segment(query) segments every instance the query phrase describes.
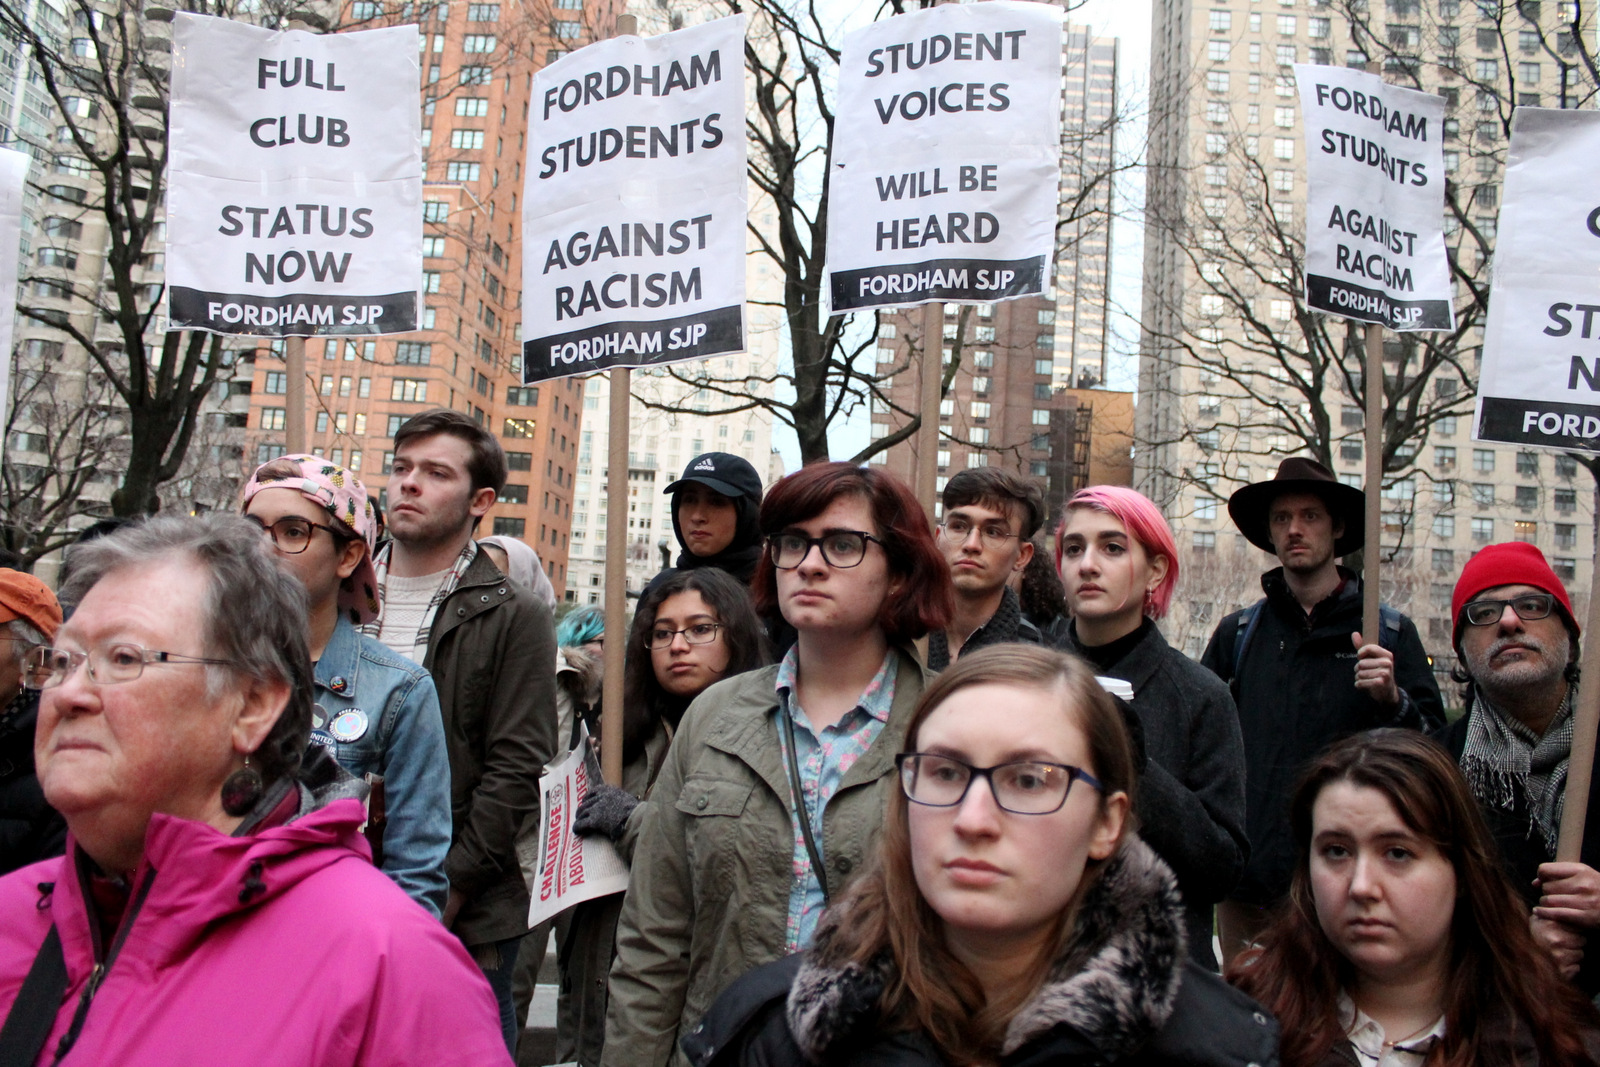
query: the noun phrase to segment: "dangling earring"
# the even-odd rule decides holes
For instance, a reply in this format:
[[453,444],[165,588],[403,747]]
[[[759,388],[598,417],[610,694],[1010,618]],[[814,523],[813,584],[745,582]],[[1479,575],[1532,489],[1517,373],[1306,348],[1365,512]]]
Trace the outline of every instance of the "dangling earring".
[[242,816],[248,813],[260,800],[264,790],[264,784],[259,772],[250,766],[250,757],[247,753],[243,768],[231,774],[223,783],[221,797],[223,809],[229,816]]

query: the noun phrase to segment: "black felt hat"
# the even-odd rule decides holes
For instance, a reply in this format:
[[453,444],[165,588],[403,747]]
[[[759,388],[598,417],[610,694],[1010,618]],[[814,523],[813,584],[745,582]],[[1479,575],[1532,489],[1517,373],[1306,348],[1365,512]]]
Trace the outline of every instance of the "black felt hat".
[[1360,548],[1364,542],[1365,496],[1361,490],[1338,481],[1330,470],[1316,461],[1306,457],[1291,457],[1282,461],[1273,479],[1244,486],[1229,497],[1228,510],[1233,522],[1251,543],[1269,553],[1277,554],[1270,536],[1270,510],[1273,500],[1287,493],[1314,493],[1326,503],[1335,521],[1343,523],[1343,534],[1334,541],[1335,556],[1343,556]]

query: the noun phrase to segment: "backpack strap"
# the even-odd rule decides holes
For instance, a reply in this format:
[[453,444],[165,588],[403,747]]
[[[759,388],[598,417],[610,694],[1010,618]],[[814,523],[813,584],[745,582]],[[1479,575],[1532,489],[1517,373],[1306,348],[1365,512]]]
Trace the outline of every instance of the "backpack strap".
[[1386,604],[1380,603],[1380,621],[1379,642],[1381,647],[1393,653],[1398,647],[1402,616],[1400,612]]
[[1237,620],[1237,625],[1233,648],[1233,669],[1230,684],[1237,687],[1245,651],[1255,632],[1264,606],[1266,602],[1264,598],[1241,610]]
[[37,1061],[55,1024],[68,984],[68,976],[57,926],[52,923],[0,1031],[0,1067],[32,1067]]

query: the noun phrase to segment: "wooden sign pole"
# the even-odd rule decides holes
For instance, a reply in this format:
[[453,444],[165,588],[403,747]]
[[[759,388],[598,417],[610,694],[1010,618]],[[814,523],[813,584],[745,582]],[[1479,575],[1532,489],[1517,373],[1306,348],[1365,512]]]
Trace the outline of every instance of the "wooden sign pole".
[[1384,380],[1382,325],[1367,324],[1365,339],[1366,380],[1365,394],[1365,508],[1364,512],[1362,641],[1367,644],[1379,643],[1380,605],[1379,559],[1381,554],[1383,451],[1383,384]]

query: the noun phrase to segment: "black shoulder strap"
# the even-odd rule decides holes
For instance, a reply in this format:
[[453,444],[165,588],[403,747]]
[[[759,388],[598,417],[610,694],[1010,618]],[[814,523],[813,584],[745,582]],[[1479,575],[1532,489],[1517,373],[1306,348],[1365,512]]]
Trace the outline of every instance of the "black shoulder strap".
[[68,983],[68,976],[58,931],[53,922],[0,1031],[0,1067],[33,1067],[46,1043],[57,1018]]
[[831,899],[826,870],[810,822],[810,814],[805,802],[796,752],[796,737],[792,720],[787,708],[780,705],[777,710],[785,731],[787,743],[785,747],[789,770],[789,783],[795,816],[799,821],[803,840],[813,870],[826,903],[831,903]]

